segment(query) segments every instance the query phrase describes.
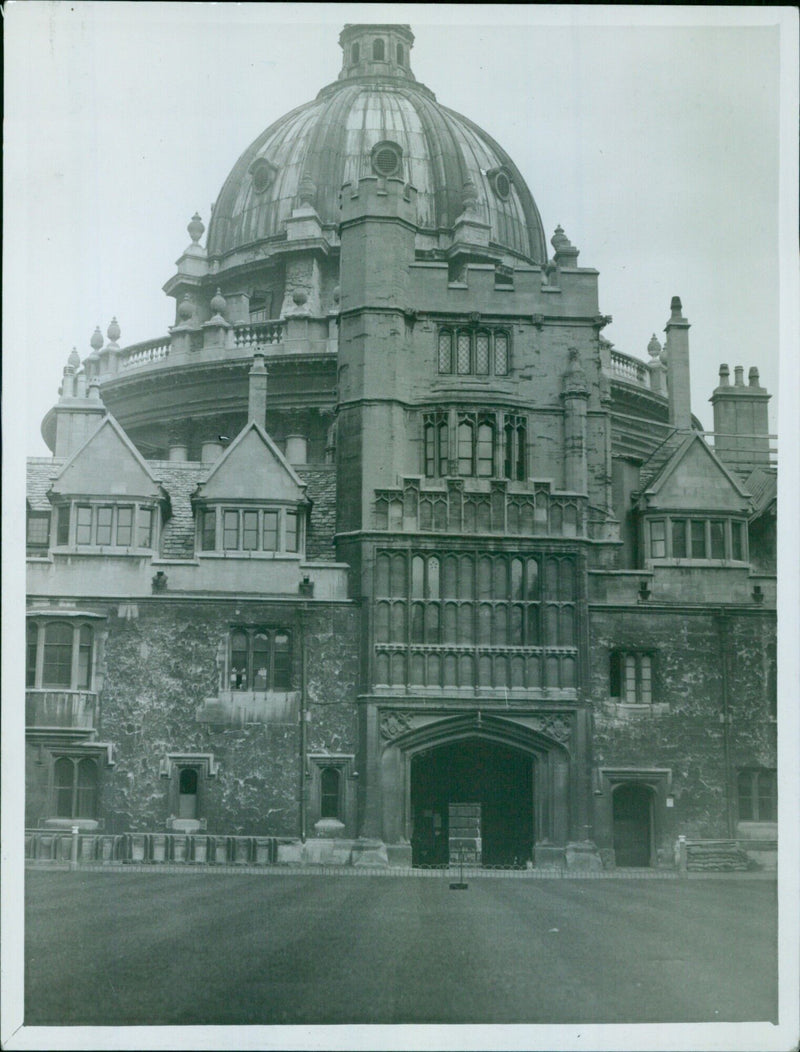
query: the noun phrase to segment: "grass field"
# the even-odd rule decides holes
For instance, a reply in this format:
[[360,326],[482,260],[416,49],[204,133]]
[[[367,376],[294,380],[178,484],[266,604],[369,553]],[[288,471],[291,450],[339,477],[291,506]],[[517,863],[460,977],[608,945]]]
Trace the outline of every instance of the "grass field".
[[68,873],[31,870],[26,875],[26,1024],[211,1024],[467,1022],[548,1023],[775,1020],[777,1015],[776,896],[774,883],[717,879],[698,881],[612,880],[595,881],[470,879],[468,891],[451,891],[446,879],[158,873],[142,871]]

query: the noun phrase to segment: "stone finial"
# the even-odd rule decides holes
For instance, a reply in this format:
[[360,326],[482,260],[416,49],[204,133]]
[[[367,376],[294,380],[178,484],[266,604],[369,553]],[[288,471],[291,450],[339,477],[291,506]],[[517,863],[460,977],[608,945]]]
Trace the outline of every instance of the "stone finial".
[[300,180],[298,188],[298,195],[301,205],[313,207],[315,203],[317,194],[317,185],[308,173],[304,173]]
[[551,243],[554,249],[555,255],[555,262],[560,265],[565,263],[568,267],[576,265],[579,251],[571,242],[564,232],[563,229],[559,223],[551,239]]
[[210,307],[214,314],[222,316],[227,306],[226,300],[222,294],[220,288],[218,287],[215,294],[210,301]]
[[571,243],[565,234],[562,227],[559,223],[551,239],[551,244],[556,252],[558,252],[563,248],[567,248],[571,247]]
[[748,375],[748,382],[749,386],[757,388],[760,386],[759,381],[759,371],[757,367],[750,367]]
[[735,386],[739,387],[744,386],[743,375],[744,370],[742,366],[739,365],[734,368],[735,382]]
[[90,340],[90,344],[93,350],[89,357],[97,357],[101,348],[103,347],[104,342],[102,334],[99,326],[97,326],[94,331]]
[[672,319],[682,319],[682,304],[679,296],[672,296],[670,307]]
[[725,363],[721,363],[719,369],[719,386],[730,386],[730,371],[729,366]]
[[[73,347],[67,361],[67,369],[71,372],[76,372],[80,365],[80,357],[75,347]],[[757,370],[756,372],[756,380],[757,378]]]
[[178,307],[178,316],[181,322],[184,323],[191,319],[194,313],[194,305],[190,294],[186,292]]
[[115,315],[109,325],[107,331],[107,335],[111,345],[116,347],[117,343],[121,334],[121,330]]
[[647,350],[651,357],[655,359],[660,357],[662,351],[662,347],[655,333],[654,332],[647,346]]
[[292,294],[292,300],[296,306],[302,306],[308,301],[308,296],[305,290],[296,288]]
[[205,231],[205,227],[198,212],[195,212],[187,226],[187,230],[193,243],[198,243]]

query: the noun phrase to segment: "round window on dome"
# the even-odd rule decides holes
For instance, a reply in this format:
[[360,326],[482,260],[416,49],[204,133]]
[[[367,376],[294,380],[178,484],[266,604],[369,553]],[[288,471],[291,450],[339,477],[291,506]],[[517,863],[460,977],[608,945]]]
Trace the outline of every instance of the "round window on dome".
[[511,180],[509,174],[503,169],[497,169],[488,173],[492,187],[497,197],[505,201],[509,198],[511,190]]
[[263,193],[272,185],[275,175],[275,168],[264,158],[257,158],[250,167],[250,172],[254,190],[258,193]]
[[376,145],[372,152],[372,165],[375,172],[385,178],[396,175],[400,172],[402,161],[402,150],[397,144],[384,142]]

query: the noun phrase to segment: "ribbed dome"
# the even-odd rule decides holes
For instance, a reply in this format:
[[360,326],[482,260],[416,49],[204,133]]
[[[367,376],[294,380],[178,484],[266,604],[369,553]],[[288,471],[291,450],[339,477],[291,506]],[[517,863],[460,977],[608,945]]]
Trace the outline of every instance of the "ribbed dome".
[[418,226],[434,234],[451,230],[468,200],[474,217],[490,225],[490,241],[505,253],[536,262],[546,261],[546,245],[540,216],[527,186],[506,152],[484,131],[464,117],[440,105],[431,91],[415,82],[407,61],[414,35],[404,26],[347,26],[340,37],[345,59],[340,79],[322,90],[315,100],[290,112],[270,126],[240,157],[220,192],[209,227],[207,245],[209,257],[220,257],[283,233],[285,221],[303,200],[313,205],[324,225],[337,226],[339,215],[339,194],[342,184],[372,174],[391,159],[374,151],[383,142],[398,145],[402,151],[401,168],[395,172],[418,189]]

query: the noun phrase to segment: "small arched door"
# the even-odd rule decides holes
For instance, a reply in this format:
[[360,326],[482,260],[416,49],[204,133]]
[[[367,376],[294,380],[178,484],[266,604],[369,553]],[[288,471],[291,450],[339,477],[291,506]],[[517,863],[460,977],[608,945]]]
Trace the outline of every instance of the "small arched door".
[[628,783],[618,786],[613,793],[613,839],[616,865],[620,867],[650,867],[652,862],[653,828],[652,806],[653,794],[649,786]]

